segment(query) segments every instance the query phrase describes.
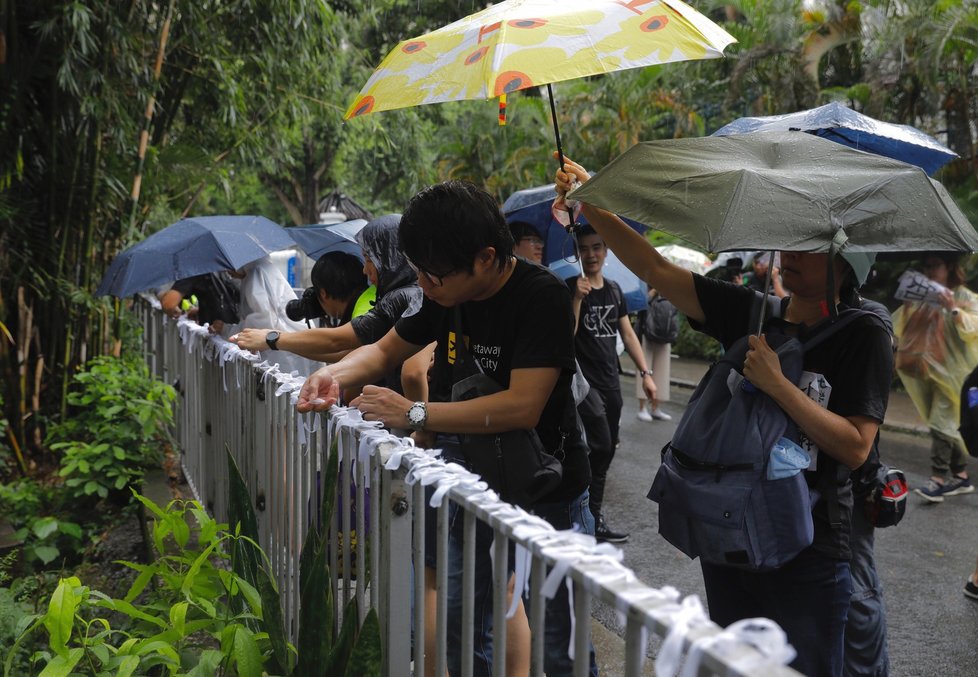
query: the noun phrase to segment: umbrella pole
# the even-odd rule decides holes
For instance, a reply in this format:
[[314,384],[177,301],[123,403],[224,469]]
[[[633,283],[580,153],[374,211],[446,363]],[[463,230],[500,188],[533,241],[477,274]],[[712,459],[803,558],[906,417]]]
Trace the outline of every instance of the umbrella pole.
[[771,249],[768,265],[768,274],[765,282],[764,295],[762,298],[762,303],[756,333],[755,335],[759,337],[762,333],[767,307],[767,297],[771,289],[774,271],[774,264],[776,252]]
[[[547,87],[558,156],[559,169],[563,170],[564,162],[564,156],[560,136],[554,97],[551,84],[548,82]],[[570,225],[567,228],[572,237],[576,250],[581,278],[585,276],[582,262],[580,256],[580,250],[574,220],[573,210],[570,205],[566,205]]]

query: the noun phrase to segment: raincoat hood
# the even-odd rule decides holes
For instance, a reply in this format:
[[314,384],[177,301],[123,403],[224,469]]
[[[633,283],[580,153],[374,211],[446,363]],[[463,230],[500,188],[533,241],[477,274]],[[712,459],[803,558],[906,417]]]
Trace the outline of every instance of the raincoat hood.
[[416,282],[416,276],[410,267],[399,246],[398,228],[401,218],[401,214],[386,214],[370,221],[356,235],[357,242],[377,268],[378,272],[377,297],[380,298],[389,291]]

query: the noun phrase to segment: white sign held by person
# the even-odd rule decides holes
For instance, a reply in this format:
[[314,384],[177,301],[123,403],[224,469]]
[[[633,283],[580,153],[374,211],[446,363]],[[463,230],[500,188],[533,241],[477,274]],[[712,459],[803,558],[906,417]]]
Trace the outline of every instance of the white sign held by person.
[[898,287],[894,295],[897,300],[904,301],[922,302],[937,306],[940,305],[940,297],[947,289],[942,285],[928,278],[923,274],[914,270],[906,270],[898,280]]

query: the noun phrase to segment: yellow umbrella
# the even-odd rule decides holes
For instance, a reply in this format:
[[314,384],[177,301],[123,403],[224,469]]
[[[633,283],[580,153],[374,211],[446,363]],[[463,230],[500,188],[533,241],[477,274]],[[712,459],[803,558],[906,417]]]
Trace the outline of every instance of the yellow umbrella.
[[401,42],[386,56],[347,110],[345,118],[386,110],[454,100],[487,99],[534,86],[625,69],[680,61],[722,57],[723,48],[736,40],[716,24],[680,0],[507,0],[422,36]]
[[730,34],[680,0],[506,0],[425,35],[399,43],[379,65],[345,113],[345,119],[380,111],[448,101],[500,97],[501,118],[506,93],[547,85],[560,167],[563,163],[563,155],[551,83],[620,70],[681,61],[723,57],[723,48],[736,41]]

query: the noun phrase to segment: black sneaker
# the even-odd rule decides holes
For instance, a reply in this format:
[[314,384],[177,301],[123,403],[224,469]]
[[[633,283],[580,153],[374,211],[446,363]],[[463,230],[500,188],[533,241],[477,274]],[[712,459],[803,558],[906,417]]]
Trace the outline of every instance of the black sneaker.
[[614,531],[608,526],[603,517],[599,516],[596,520],[595,536],[597,541],[601,542],[620,543],[628,542],[629,533],[618,532]]
[[964,595],[972,599],[978,600],[978,586],[972,580],[970,576],[964,588]]

